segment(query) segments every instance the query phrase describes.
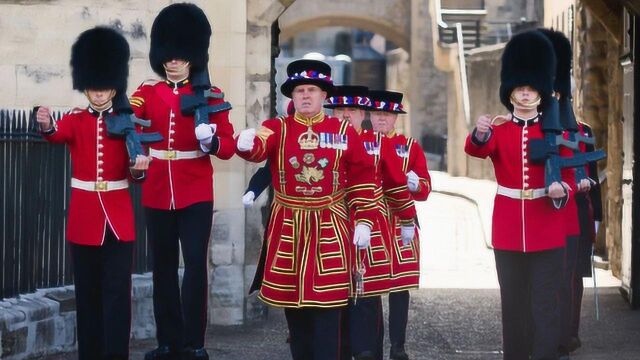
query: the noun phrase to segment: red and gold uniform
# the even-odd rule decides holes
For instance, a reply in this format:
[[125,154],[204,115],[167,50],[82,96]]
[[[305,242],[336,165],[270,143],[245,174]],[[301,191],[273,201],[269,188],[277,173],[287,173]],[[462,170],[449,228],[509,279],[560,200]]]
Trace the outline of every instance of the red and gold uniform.
[[[357,250],[358,255],[355,259],[355,247],[353,247],[354,266],[363,265],[365,270],[363,277],[363,292],[357,296],[368,296],[386,293],[392,287],[392,261],[394,257],[393,236],[389,222],[392,216],[398,219],[398,223],[407,223],[412,224],[416,215],[413,199],[407,188],[405,174],[397,171],[397,163],[391,155],[392,144],[380,133],[364,129],[360,134],[366,153],[372,158],[375,168],[375,198],[377,211],[374,218],[372,218],[373,224],[370,246],[365,249]],[[391,203],[391,209],[388,208],[387,203]],[[386,202],[383,193],[387,196]]]
[[[387,135],[385,141],[389,146],[382,146],[385,150],[382,156],[391,163],[396,172],[403,176],[412,170],[419,176],[419,185],[417,191],[411,193],[413,201],[425,201],[431,191],[431,180],[428,170],[427,161],[421,147],[414,139],[394,132]],[[399,291],[411,288],[417,288],[419,284],[420,266],[420,253],[419,234],[416,227],[414,240],[409,244],[404,246],[400,237],[401,226],[409,221],[391,213],[389,220],[395,235],[391,245],[392,259],[391,276],[392,280],[391,291]],[[402,187],[386,191],[385,197],[387,203],[391,210],[398,209],[411,212],[410,208],[415,213],[413,202],[398,202],[393,198],[396,193],[406,188],[406,184]]]
[[63,116],[55,125],[55,130],[44,134],[44,138],[51,143],[63,143],[68,146],[73,163],[71,193],[66,234],[69,242],[81,245],[99,246],[103,244],[108,226],[118,240],[128,242],[135,241],[135,227],[132,203],[128,189],[129,167],[129,159],[124,139],[107,136],[104,116],[109,112],[100,113],[92,109],[75,109]]
[[[167,81],[148,81],[142,84],[129,99],[136,116],[143,119],[152,119],[150,127],[144,128],[142,132],[158,132],[163,136],[164,140],[150,145],[150,155],[154,158],[148,170],[148,179],[143,186],[142,202],[145,207],[160,209],[180,209],[199,202],[213,202],[213,169],[210,158],[200,148],[194,132],[194,116],[184,116],[180,109],[180,96],[194,93],[188,79],[178,83]],[[218,147],[211,150],[211,154],[223,159],[230,159],[235,151],[233,136],[233,127],[229,121],[228,110],[209,115],[210,123],[217,126],[215,134],[218,138]],[[209,100],[209,105],[219,105],[225,100],[213,98]],[[221,93],[220,89],[213,87],[212,92]]]
[[[263,281],[259,297],[268,304],[283,307],[336,307],[346,305],[351,290],[349,251],[352,235],[350,214],[355,221],[371,225],[377,209],[374,199],[374,168],[366,153],[361,139],[349,123],[326,115],[322,112],[311,118],[305,118],[299,114],[264,121],[257,133],[252,151],[237,153],[245,159],[254,162],[269,160],[275,194],[266,238],[267,254]],[[355,206],[350,213],[347,201]]]

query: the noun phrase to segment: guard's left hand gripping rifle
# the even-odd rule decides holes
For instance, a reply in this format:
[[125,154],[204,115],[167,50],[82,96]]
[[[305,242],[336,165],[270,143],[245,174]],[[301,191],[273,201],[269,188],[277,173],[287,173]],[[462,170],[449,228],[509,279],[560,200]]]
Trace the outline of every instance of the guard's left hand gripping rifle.
[[[564,168],[576,168],[576,182],[587,177],[584,171],[585,164],[604,159],[607,155],[601,150],[585,153],[580,152],[579,146],[579,142],[592,143],[593,139],[586,138],[569,130],[569,139],[565,139],[562,134],[565,129],[560,122],[560,114],[558,101],[555,97],[551,97],[547,102],[543,116],[542,124],[544,135],[544,139],[531,140],[530,145],[530,155],[532,162],[545,163],[545,188],[549,188],[554,182],[562,183],[561,170]],[[574,153],[572,157],[564,157],[559,155],[559,146],[564,146],[572,149]],[[568,200],[568,195],[561,199],[553,199],[553,205],[557,210],[565,206]],[[566,126],[571,129],[570,125]],[[577,131],[577,124],[575,128]]]
[[207,69],[194,73],[191,79],[194,95],[180,95],[180,101],[181,111],[183,115],[188,116],[194,115],[195,127],[201,124],[209,124],[209,114],[213,114],[219,112],[231,110],[232,108],[231,104],[225,101],[219,104],[213,105],[208,105],[208,99],[224,99],[224,93],[216,93],[211,90],[211,85]]
[[136,159],[138,155],[145,155],[142,144],[152,143],[162,141],[163,137],[158,132],[148,133],[138,133],[135,128],[135,123],[147,128],[151,125],[150,121],[137,118],[133,113],[125,94],[123,94],[114,101],[114,112],[105,118],[108,135],[118,137],[124,137],[126,146],[129,156],[131,165],[135,164]]

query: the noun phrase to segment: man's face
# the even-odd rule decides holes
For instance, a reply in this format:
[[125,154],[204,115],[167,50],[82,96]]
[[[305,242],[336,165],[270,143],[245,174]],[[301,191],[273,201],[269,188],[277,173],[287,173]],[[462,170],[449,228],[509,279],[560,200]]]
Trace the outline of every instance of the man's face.
[[295,87],[292,92],[292,99],[296,111],[308,117],[318,114],[321,110],[324,102],[327,96],[327,92],[323,91],[319,86],[308,84],[303,84]]
[[365,118],[365,110],[355,107],[341,107],[333,109],[333,116],[349,122],[356,130],[360,130],[362,127],[362,123]]
[[539,93],[533,88],[529,86],[522,86],[520,87],[516,87],[513,91],[511,95],[516,102],[516,103],[521,104],[526,106],[535,102],[539,99]]
[[115,95],[116,91],[113,89],[104,89],[100,90],[92,89],[87,89],[85,93],[88,98],[90,103],[98,106],[103,105],[110,101]]
[[164,63],[164,67],[167,74],[178,74],[183,73],[190,67],[190,63],[184,60],[178,59],[173,59]]
[[380,111],[371,111],[370,114],[372,126],[374,131],[380,132],[384,134],[387,134],[394,130],[396,121],[397,121],[398,114],[390,112]]

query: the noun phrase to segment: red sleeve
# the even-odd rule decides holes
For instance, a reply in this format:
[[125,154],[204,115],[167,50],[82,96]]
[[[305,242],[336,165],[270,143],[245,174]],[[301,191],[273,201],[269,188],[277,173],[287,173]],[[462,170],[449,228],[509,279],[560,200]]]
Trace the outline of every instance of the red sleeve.
[[43,133],[44,139],[51,143],[63,144],[69,144],[73,143],[74,138],[73,133],[73,128],[72,124],[74,116],[73,110],[72,112],[65,114],[62,119],[54,123],[54,131],[49,133]]
[[399,157],[395,156],[395,149],[386,136],[382,138],[380,148],[380,158],[382,185],[386,203],[393,215],[399,218],[401,223],[407,223],[412,222],[416,214],[413,197],[409,191],[407,185],[406,176],[402,169],[402,162],[398,161]]
[[467,154],[471,156],[484,159],[488,157],[492,156],[495,151],[496,147],[495,130],[492,129],[487,140],[484,142],[479,142],[475,137],[475,128],[472,133],[467,136],[464,149]]
[[151,86],[142,83],[136,90],[129,99],[132,109],[136,117],[143,119],[147,119],[146,110],[146,103],[148,95],[147,94]]
[[[235,141],[233,137],[234,133],[234,129],[233,126],[229,120],[229,110],[211,114],[210,114],[209,119],[211,124],[215,124],[217,126],[215,135],[219,138],[219,145],[218,149],[214,155],[221,159],[229,159],[234,155],[236,147]],[[225,99],[221,98],[221,99],[209,99],[209,105],[217,105],[223,103]],[[218,93],[223,93],[219,88],[213,87],[211,92]]]
[[410,145],[410,161],[408,171],[413,171],[418,175],[419,180],[418,191],[411,193],[415,201],[426,201],[431,191],[431,179],[428,171],[428,167],[426,157],[420,145],[412,138]]
[[345,132],[347,139],[347,149],[344,154],[346,163],[346,167],[345,172],[346,180],[347,200],[350,206],[351,213],[356,223],[365,223],[372,227],[374,226],[372,220],[375,215],[377,204],[375,196],[375,170],[374,159],[366,153],[363,143],[361,138],[352,126],[348,125]]
[[248,161],[259,163],[267,159],[268,155],[275,149],[278,147],[279,135],[282,130],[282,123],[283,119],[270,119],[263,122],[261,126],[256,131],[256,136],[254,139],[254,145],[252,150],[244,152],[237,150],[237,137],[235,138],[234,143],[235,152],[242,158]]

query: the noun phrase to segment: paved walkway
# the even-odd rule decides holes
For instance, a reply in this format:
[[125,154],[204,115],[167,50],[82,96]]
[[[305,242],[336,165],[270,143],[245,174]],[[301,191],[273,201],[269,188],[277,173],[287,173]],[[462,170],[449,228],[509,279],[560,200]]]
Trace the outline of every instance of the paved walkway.
[[[427,202],[417,204],[421,224],[422,276],[421,289],[412,293],[412,299],[407,348],[413,359],[435,360],[446,359],[501,359],[500,302],[492,252],[487,246],[490,235],[490,216],[495,183],[450,177],[445,174],[434,172],[434,192]],[[600,321],[595,320],[592,282],[587,281],[583,307],[581,333],[583,345],[572,358],[579,360],[640,360],[640,311],[631,311],[618,292],[619,281],[605,271],[597,270],[600,298]],[[208,333],[207,345],[212,359],[223,360],[237,360],[290,359],[286,338],[286,324],[281,310],[271,308],[268,322],[234,327],[211,327]],[[154,340],[132,342],[132,360],[142,359],[145,351],[155,346]],[[74,353],[50,358],[57,360],[75,359]],[[454,196],[454,189],[464,189]]]

